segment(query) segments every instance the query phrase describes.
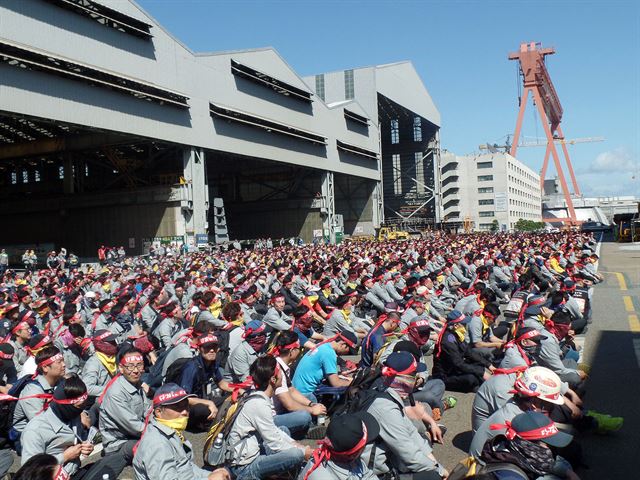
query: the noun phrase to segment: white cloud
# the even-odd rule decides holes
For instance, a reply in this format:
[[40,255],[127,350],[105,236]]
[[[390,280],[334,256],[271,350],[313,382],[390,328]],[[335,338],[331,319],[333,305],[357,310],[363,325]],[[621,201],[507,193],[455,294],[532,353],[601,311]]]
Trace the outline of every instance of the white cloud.
[[595,173],[628,172],[635,173],[640,167],[635,154],[634,154],[624,147],[620,147],[613,150],[601,153],[592,161],[586,173]]

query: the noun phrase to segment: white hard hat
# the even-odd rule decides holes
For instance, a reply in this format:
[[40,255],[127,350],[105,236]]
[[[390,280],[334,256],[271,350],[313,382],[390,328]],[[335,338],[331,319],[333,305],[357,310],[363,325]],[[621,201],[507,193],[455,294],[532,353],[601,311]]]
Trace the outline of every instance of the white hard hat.
[[564,397],[560,394],[562,382],[557,374],[547,368],[539,366],[535,366],[527,369],[523,373],[516,381],[514,385],[517,393],[525,396],[536,397],[547,402],[559,405],[564,405]]

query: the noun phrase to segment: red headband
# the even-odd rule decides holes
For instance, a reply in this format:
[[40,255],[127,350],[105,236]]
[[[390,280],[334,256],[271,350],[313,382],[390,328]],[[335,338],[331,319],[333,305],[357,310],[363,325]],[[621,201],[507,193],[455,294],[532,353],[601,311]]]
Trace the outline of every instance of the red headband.
[[411,365],[404,370],[400,371],[397,371],[392,368],[388,366],[384,366],[381,371],[382,376],[386,377],[390,377],[398,375],[405,375],[410,374],[417,370],[417,361],[413,358]]
[[0,351],[0,359],[4,359],[9,360],[13,359],[14,354],[12,352],[11,354]]
[[101,334],[95,337],[93,337],[93,341],[102,341],[106,338],[113,335],[114,334],[110,331],[106,331]]
[[60,360],[63,360],[63,356],[60,352],[51,357],[44,360],[37,364],[40,368],[51,365],[53,363]]
[[134,354],[125,354],[120,360],[120,365],[125,365],[125,359],[127,359],[130,361],[144,362],[144,358],[143,356],[136,353],[132,353]]
[[256,329],[246,328],[242,336],[243,339],[247,338],[254,335],[258,334],[262,332],[266,329],[266,325],[263,323],[261,326]]
[[181,397],[186,397],[187,395],[186,391],[180,388],[179,390],[158,395],[158,396],[154,397],[153,402],[153,406],[157,406],[167,401],[175,399]]
[[51,343],[51,338],[47,335],[46,335],[34,346],[29,348],[30,351],[37,350],[41,348],[50,343]]
[[538,440],[551,437],[558,433],[558,429],[554,422],[550,420],[550,424],[536,429],[524,432],[518,432],[513,429],[510,421],[506,421],[505,424],[494,424],[490,425],[490,430],[499,430],[506,429],[505,436],[510,440],[517,436],[525,440]]
[[204,337],[198,339],[197,342],[198,347],[200,347],[205,344],[212,343],[214,343],[218,344],[219,343],[219,339],[214,335],[211,334]]
[[354,447],[346,451],[338,452],[334,450],[330,441],[326,439],[321,442],[319,442],[320,448],[314,451],[313,456],[313,464],[306,473],[303,480],[307,480],[314,470],[315,470],[326,460],[330,460],[332,456],[343,457],[348,457],[353,455],[363,448],[365,446],[368,439],[368,434],[366,426],[363,421],[362,425],[363,427],[363,436]]
[[15,334],[20,330],[24,328],[30,329],[28,328],[30,328],[29,324],[25,321],[22,321],[18,323],[11,331],[12,334]]
[[541,336],[541,333],[537,330],[532,330],[528,332],[527,332],[520,336],[515,339],[516,342],[519,342],[523,340],[530,339],[532,338]]
[[466,317],[463,312],[462,314],[454,319],[447,319],[447,322],[450,323],[458,323],[462,321],[466,318]]
[[286,345],[282,346],[278,346],[274,347],[271,353],[274,356],[279,356],[282,350],[291,350],[295,348],[300,348],[301,346],[299,339],[296,340],[296,341]]

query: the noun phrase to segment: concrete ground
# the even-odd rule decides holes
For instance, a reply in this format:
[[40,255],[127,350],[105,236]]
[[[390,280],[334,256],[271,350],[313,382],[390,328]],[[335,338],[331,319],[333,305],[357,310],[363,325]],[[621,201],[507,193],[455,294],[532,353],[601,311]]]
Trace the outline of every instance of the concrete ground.
[[[640,478],[636,467],[635,456],[640,445],[640,418],[637,400],[640,396],[640,322],[638,318],[640,310],[640,246],[620,245],[606,238],[601,246],[599,271],[605,276],[605,281],[595,288],[593,303],[593,321],[586,335],[578,342],[584,344],[583,360],[592,366],[585,401],[586,408],[626,418],[622,430],[610,436],[585,435],[581,439],[588,468],[580,471],[579,475],[582,480]],[[458,398],[457,406],[445,414],[442,421],[448,429],[444,445],[435,445],[434,452],[439,461],[450,470],[460,460],[466,456],[466,451],[471,440],[470,423],[473,394],[452,393]],[[202,464],[201,455],[205,434],[186,434],[194,447],[197,463]],[[120,479],[134,479],[132,468],[126,468]],[[15,462],[12,471],[19,467]],[[428,361],[430,369],[432,361],[430,357]]]

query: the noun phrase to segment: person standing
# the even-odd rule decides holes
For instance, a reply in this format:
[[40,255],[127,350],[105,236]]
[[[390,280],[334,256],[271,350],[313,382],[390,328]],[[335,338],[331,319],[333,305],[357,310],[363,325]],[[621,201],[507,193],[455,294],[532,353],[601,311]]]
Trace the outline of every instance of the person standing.
[[2,276],[7,269],[9,264],[9,259],[8,255],[5,250],[6,249],[1,249],[0,252],[0,276]]

